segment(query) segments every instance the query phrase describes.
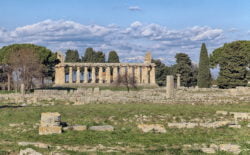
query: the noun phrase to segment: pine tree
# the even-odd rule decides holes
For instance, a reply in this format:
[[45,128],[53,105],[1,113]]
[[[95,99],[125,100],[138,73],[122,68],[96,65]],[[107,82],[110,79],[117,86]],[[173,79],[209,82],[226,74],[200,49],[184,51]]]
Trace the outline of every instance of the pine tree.
[[95,62],[100,63],[104,63],[105,61],[105,54],[103,52],[99,51],[95,53]]
[[198,79],[197,83],[199,88],[209,88],[211,85],[211,75],[210,71],[209,62],[208,54],[205,43],[203,43],[201,47],[200,55],[199,68],[198,75]]
[[237,86],[246,86],[247,84],[247,66],[248,62],[247,61],[247,57],[243,47],[240,42],[234,42],[230,44],[227,44],[224,46],[222,54],[220,60],[220,69],[219,76],[217,80],[218,84],[220,88],[233,88]]
[[111,51],[110,53],[109,51],[108,62],[109,63],[119,63],[119,57],[116,52],[117,51]]
[[79,54],[77,50],[69,50],[71,49],[67,50],[65,60],[65,62],[79,62],[80,61],[79,56]]

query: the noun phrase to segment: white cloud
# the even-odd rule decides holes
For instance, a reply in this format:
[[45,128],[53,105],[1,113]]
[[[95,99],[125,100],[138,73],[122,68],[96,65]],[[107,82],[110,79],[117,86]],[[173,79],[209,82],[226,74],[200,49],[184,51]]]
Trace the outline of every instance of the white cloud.
[[74,49],[78,49],[81,55],[84,49],[91,46],[97,50],[102,50],[106,53],[111,50],[116,50],[123,61],[141,61],[146,51],[151,51],[154,58],[160,58],[167,63],[172,63],[175,54],[179,52],[184,52],[190,55],[190,58],[197,59],[201,42],[206,42],[208,47],[217,47],[225,42],[224,31],[221,29],[204,26],[196,26],[179,30],[170,29],[165,26],[157,24],[146,24],[136,21],[127,27],[122,27],[112,24],[107,26],[95,25],[84,25],[73,21],[57,20],[46,20],[34,24],[16,28],[15,30],[8,31],[3,28],[0,28],[0,46],[2,46],[14,43],[33,43],[45,46],[53,50],[65,50],[70,48]]
[[128,9],[131,11],[141,11],[141,8],[138,6],[130,6]]

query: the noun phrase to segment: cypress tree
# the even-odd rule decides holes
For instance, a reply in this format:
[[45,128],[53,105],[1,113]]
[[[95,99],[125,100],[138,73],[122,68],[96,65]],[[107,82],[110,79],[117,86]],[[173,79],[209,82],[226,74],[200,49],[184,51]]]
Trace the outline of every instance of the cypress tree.
[[79,62],[80,58],[79,60],[79,54],[77,50],[69,50],[71,49],[67,50],[65,60],[65,62]]
[[211,76],[209,64],[209,61],[207,49],[205,43],[203,43],[201,47],[200,56],[199,67],[197,83],[199,88],[209,88],[211,85]]
[[119,63],[120,61],[119,62],[119,57],[116,52],[117,51],[111,51],[110,53],[109,51],[108,62],[109,63]]
[[95,50],[94,52],[93,48],[87,48],[85,51],[84,57],[82,57],[82,61],[85,62],[95,62],[95,57],[96,59],[95,54]]

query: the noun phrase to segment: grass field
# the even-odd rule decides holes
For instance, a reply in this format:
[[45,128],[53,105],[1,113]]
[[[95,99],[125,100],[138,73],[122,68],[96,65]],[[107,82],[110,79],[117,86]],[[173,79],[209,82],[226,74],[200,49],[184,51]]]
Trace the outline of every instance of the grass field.
[[[179,121],[186,121],[191,122],[196,119],[213,121],[223,119],[214,113],[218,110],[222,110],[234,112],[250,112],[250,103],[241,103],[243,104],[231,105],[174,105],[152,104],[94,104],[74,106],[70,105],[62,105],[35,107],[19,107],[14,104],[6,106],[0,103],[0,154],[3,154],[9,150],[16,152],[25,147],[17,146],[17,142],[23,141],[34,142],[42,142],[53,146],[49,149],[33,148],[46,154],[51,151],[55,150],[57,146],[85,146],[94,147],[101,144],[103,147],[112,148],[112,150],[119,150],[118,153],[111,153],[114,154],[122,154],[126,153],[137,154],[203,154],[198,150],[183,150],[182,146],[186,144],[206,144],[204,145],[225,143],[238,144],[243,149],[242,154],[250,154],[250,142],[250,128],[246,128],[247,121],[240,121],[243,127],[239,129],[224,127],[214,129],[197,127],[192,129],[175,129],[166,127],[168,122]],[[62,121],[72,125],[77,124],[85,125],[89,126],[94,125],[103,125],[107,124],[115,126],[115,130],[111,132],[77,131],[67,131],[61,134],[55,135],[50,135],[42,136],[38,135],[38,127],[33,125],[40,123],[40,114],[43,112],[59,112],[62,117]],[[167,130],[166,134],[146,133],[142,133],[136,126],[141,123],[158,123],[164,125]],[[73,154],[84,154],[76,151],[71,151],[63,150],[62,152]],[[96,154],[111,154],[97,149]],[[227,119],[231,119],[231,116],[223,116]],[[229,154],[224,152],[218,152],[218,154]],[[9,124],[20,124],[13,127]],[[127,148],[123,150],[120,148]]]

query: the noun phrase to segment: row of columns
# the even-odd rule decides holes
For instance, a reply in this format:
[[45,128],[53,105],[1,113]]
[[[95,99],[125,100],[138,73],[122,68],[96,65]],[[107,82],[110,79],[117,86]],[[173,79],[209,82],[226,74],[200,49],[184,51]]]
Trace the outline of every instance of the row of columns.
[[[138,84],[155,84],[155,67],[153,66],[123,66],[120,67],[116,66],[112,67],[106,66],[107,67],[101,66],[94,66],[92,67],[91,68],[91,83],[96,83],[97,79],[96,73],[96,69],[98,69],[98,83],[103,84],[101,83],[105,83],[109,84],[113,81],[117,80],[119,75],[124,75],[127,73],[128,76],[133,76]],[[56,66],[55,84],[62,84],[66,83],[65,76],[65,66],[58,66],[57,68]],[[76,82],[77,84],[81,83],[81,69],[78,65],[76,68]],[[89,76],[88,71],[89,67],[85,66],[84,69],[84,79],[83,83],[88,83],[89,81]],[[73,67],[69,66],[69,76],[68,80],[69,83],[73,83]],[[113,77],[111,82],[111,80],[111,67],[113,70]],[[105,77],[103,77],[103,69],[105,69]]]

